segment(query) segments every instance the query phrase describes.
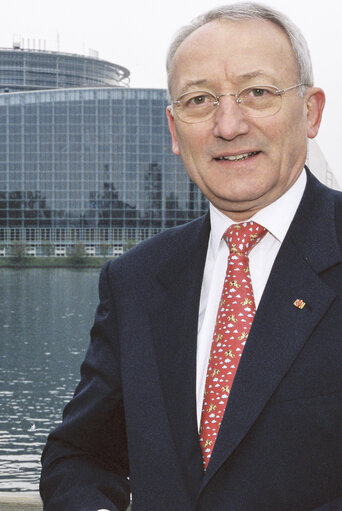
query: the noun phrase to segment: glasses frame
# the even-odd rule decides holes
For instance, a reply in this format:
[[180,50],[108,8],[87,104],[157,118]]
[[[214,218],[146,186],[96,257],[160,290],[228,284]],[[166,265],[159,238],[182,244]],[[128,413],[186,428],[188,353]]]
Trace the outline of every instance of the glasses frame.
[[[193,124],[206,121],[212,118],[216,111],[217,110],[213,108],[212,112],[208,113],[210,114],[203,119],[191,121],[182,119],[182,118],[177,111],[177,107],[181,106],[181,99],[185,96],[192,93],[206,93],[211,95],[216,100],[211,104],[216,107],[219,107],[221,98],[226,96],[230,96],[235,98],[236,103],[239,105],[243,103],[243,101],[240,96],[245,91],[249,89],[257,89],[270,88],[275,90],[275,95],[282,97],[283,94],[289,91],[302,86],[308,86],[304,83],[299,83],[292,86],[286,88],[280,89],[273,85],[258,85],[254,86],[246,87],[237,93],[226,93],[217,95],[210,91],[206,90],[191,91],[183,93],[178,99],[172,102],[171,107],[174,107],[178,117],[181,121],[189,124]],[[280,106],[278,110],[271,114],[256,116],[254,118],[261,118],[270,116],[274,115],[280,111],[281,107],[281,101]],[[254,117],[253,115],[249,115],[250,117]]]

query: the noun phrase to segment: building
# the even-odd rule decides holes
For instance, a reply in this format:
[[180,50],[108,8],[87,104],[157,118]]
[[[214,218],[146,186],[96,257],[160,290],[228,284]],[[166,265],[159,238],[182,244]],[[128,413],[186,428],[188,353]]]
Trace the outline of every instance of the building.
[[308,145],[307,165],[320,181],[328,186],[337,190],[342,190],[338,182],[325,157],[315,139],[310,139]]
[[76,243],[82,243],[89,254],[118,254],[124,249],[124,245],[141,241],[166,228],[186,222],[198,216],[207,209],[207,202],[187,176],[180,159],[173,155],[165,112],[167,97],[165,90],[98,87],[7,93],[0,94],[0,234],[0,247],[5,254],[13,242],[25,242],[29,254],[36,255],[51,254],[66,255]]
[[207,207],[206,201],[187,177],[180,160],[172,154],[165,113],[167,102],[165,90],[128,89],[130,72],[126,68],[97,58],[42,50],[25,50],[16,43],[12,49],[0,49],[0,144],[0,254],[7,254],[15,243],[25,243],[28,255],[67,255],[76,244],[81,244],[89,254],[120,254],[128,246],[147,238],[165,228],[183,223],[201,214]]
[[19,44],[14,44],[12,49],[0,49],[0,92],[10,92],[77,87],[99,87],[107,86],[124,87],[129,85],[129,70],[119,65],[96,58],[72,54],[48,51],[22,49]]

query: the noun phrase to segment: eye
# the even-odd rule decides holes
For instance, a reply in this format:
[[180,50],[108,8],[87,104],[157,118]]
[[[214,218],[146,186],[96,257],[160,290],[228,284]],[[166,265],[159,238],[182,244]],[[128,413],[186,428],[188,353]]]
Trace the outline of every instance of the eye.
[[240,103],[244,103],[246,105],[263,105],[269,102],[274,100],[277,96],[277,88],[270,86],[255,86],[253,87],[249,87],[241,91],[239,95]]
[[268,89],[262,88],[253,88],[249,90],[249,95],[251,95],[253,97],[262,97],[266,95],[270,94],[270,92]]
[[206,96],[204,95],[199,95],[201,96],[197,96],[191,99],[191,102],[196,105],[200,105],[206,102]]
[[194,108],[204,106],[206,106],[213,103],[216,99],[214,96],[209,93],[201,92],[195,92],[193,93],[185,94],[182,99],[182,103],[184,107],[189,108]]

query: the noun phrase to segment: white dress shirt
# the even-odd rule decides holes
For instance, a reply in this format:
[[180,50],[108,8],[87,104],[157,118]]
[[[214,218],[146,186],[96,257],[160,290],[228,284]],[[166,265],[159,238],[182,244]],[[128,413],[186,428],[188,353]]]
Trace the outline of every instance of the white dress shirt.
[[[198,428],[200,423],[207,368],[215,325],[218,307],[226,272],[229,249],[222,237],[227,228],[234,223],[233,221],[210,204],[210,210],[211,230],[201,290],[198,326],[197,351],[197,381],[196,385],[197,405],[197,414]],[[256,213],[251,219],[266,228],[268,232],[249,254],[250,271],[256,307],[257,308],[267,282],[272,266],[301,200],[306,184],[306,174],[304,169],[292,187],[276,201]]]

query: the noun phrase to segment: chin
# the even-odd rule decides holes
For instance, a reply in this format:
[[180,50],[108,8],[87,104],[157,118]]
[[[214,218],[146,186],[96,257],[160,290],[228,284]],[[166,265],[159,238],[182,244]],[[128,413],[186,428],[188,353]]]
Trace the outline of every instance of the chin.
[[247,191],[239,189],[233,190],[235,189],[230,188],[229,193],[225,194],[219,193],[212,195],[212,201],[210,202],[215,202],[223,204],[239,206],[239,204],[246,204],[253,203],[260,200],[264,196],[265,192],[264,190],[259,190],[255,189]]
[[229,213],[240,213],[247,212],[247,218],[256,212],[264,207],[268,204],[267,199],[262,192],[256,194],[254,189],[254,193],[248,193],[240,191],[234,194],[230,193],[224,196],[220,194],[220,195],[211,196],[207,196],[210,202],[218,209],[229,216]]

